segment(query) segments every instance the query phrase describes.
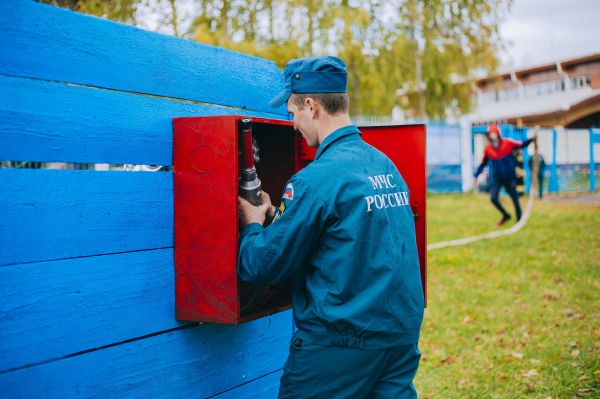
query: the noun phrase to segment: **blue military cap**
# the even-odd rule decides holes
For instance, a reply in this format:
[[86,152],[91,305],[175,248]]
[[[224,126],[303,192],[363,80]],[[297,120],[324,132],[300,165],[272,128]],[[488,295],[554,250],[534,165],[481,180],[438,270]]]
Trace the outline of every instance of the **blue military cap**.
[[330,56],[295,59],[290,60],[286,65],[284,72],[285,85],[283,90],[269,102],[270,106],[276,108],[284,104],[288,99],[292,93],[345,93],[347,90],[347,74],[345,62],[338,57]]

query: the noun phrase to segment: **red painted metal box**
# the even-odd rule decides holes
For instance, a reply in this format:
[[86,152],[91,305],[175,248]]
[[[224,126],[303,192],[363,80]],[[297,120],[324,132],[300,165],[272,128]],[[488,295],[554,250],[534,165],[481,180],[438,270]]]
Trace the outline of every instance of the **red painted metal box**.
[[[237,278],[236,267],[239,233],[237,203],[240,138],[240,122],[245,116],[226,116],[177,118],[173,120],[174,133],[174,198],[176,317],[180,320],[236,324],[254,319],[289,308],[291,297],[289,282],[272,287],[256,287],[242,282]],[[417,237],[424,291],[426,287],[425,129],[423,125],[371,127],[361,128],[365,140],[388,155],[396,165],[407,182],[411,193],[411,204],[416,217]],[[291,121],[251,117],[253,128],[253,134],[259,149],[260,161],[255,165],[264,190],[270,194],[274,203],[278,203],[286,181],[295,173],[312,161],[316,150],[309,147],[294,130]]]

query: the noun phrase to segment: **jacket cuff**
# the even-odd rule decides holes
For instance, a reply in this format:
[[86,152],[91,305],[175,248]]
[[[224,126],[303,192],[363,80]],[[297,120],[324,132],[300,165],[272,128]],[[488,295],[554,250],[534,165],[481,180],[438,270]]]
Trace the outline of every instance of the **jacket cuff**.
[[249,234],[253,232],[258,232],[262,230],[263,230],[263,226],[259,223],[255,222],[251,222],[253,223],[250,223],[242,229],[240,234],[240,238],[242,238]]

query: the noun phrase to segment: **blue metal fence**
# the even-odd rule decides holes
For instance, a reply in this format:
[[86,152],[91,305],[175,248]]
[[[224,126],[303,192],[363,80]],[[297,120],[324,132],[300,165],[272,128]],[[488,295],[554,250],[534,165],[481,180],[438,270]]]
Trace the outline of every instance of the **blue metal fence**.
[[427,124],[427,188],[429,192],[441,193],[458,192],[462,192],[461,141],[460,124],[448,124],[441,122]]
[[596,175],[600,173],[599,165],[595,164],[594,147],[595,144],[600,144],[600,128],[589,128],[589,153],[590,151],[589,159],[590,157],[589,166],[589,171],[590,191],[595,193],[596,185],[595,186],[596,179]]
[[[462,188],[461,136],[461,128],[459,124],[448,123],[441,121],[426,122],[413,120],[409,123],[426,123],[426,145],[427,151],[426,155],[427,171],[427,192],[440,193],[462,192]],[[358,126],[370,126],[395,125],[401,123],[389,117],[381,116],[363,116],[360,115],[351,117]]]

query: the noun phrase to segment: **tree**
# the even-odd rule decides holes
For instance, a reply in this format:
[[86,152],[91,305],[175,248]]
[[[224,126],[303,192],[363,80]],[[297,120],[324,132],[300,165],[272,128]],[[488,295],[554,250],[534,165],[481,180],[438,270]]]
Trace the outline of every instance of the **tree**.
[[[140,24],[138,8],[143,6],[162,14],[162,19],[174,33],[191,39],[273,60],[282,68],[289,59],[294,58],[329,54],[340,56],[348,64],[351,113],[356,114],[389,115],[395,104],[414,112],[414,117],[444,119],[448,111],[456,113],[467,112],[470,107],[472,81],[482,72],[492,73],[498,66],[498,51],[501,45],[498,29],[499,22],[513,0],[369,0],[365,1],[335,0],[42,0],[45,2],[123,22]],[[192,14],[185,16],[179,15],[177,3],[191,4]],[[395,94],[399,88],[405,95],[402,100]],[[180,24],[185,18],[190,23]]]
[[98,16],[108,19],[136,25],[136,13],[140,0],[38,0],[39,2],[49,4],[87,14]]

